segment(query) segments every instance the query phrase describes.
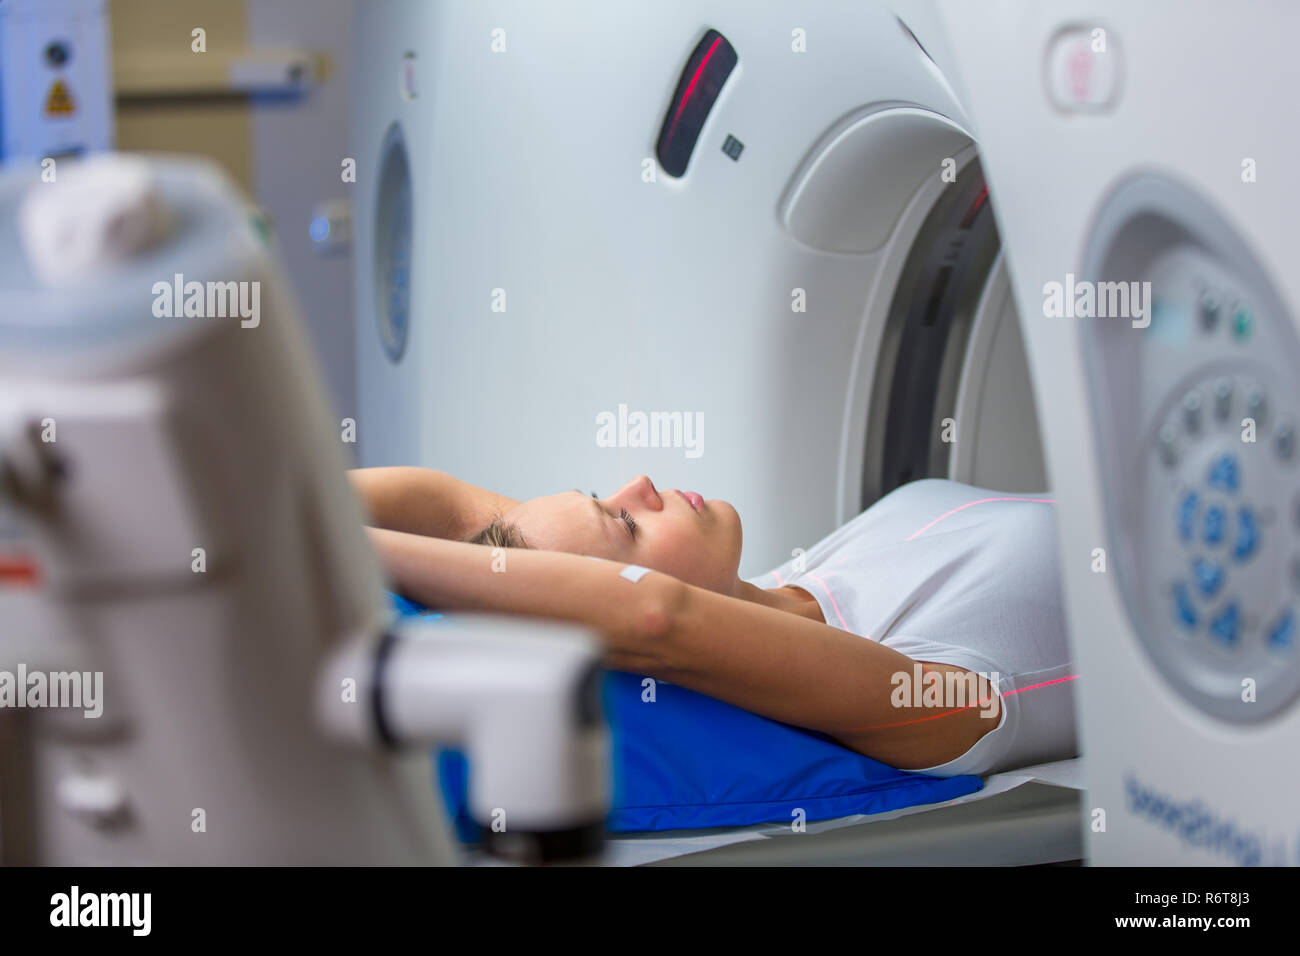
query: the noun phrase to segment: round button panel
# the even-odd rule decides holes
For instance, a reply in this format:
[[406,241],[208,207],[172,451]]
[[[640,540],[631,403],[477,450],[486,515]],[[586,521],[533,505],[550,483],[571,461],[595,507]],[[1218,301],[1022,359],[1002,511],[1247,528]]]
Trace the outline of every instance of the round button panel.
[[[1186,704],[1210,717],[1241,725],[1272,720],[1300,702],[1300,468],[1295,430],[1300,419],[1300,344],[1295,317],[1252,249],[1228,219],[1196,188],[1158,173],[1135,172],[1113,188],[1096,212],[1084,256],[1083,275],[1116,291],[1127,284],[1132,314],[1080,323],[1108,538],[1130,627],[1115,638],[1137,641],[1152,668]],[[1093,617],[1110,620],[1101,607]]]
[[[1187,684],[1234,705],[1242,700],[1244,678],[1252,679],[1257,702],[1277,701],[1293,695],[1298,673],[1297,616],[1300,611],[1300,493],[1293,507],[1279,511],[1273,504],[1276,487],[1297,487],[1294,422],[1300,419],[1300,410],[1286,407],[1284,394],[1275,394],[1259,370],[1240,368],[1207,372],[1168,399],[1153,428],[1148,455],[1147,511],[1156,545],[1150,552],[1163,603],[1149,639],[1164,643],[1163,655]],[[1198,334],[1235,336],[1237,325],[1200,322]],[[1277,586],[1280,572],[1286,586]]]

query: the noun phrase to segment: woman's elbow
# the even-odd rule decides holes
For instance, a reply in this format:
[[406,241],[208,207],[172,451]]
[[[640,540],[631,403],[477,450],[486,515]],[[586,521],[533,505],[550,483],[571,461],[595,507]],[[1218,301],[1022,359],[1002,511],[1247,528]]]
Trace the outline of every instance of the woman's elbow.
[[664,574],[652,574],[633,586],[644,590],[623,605],[618,626],[608,649],[611,666],[617,669],[657,675],[666,675],[679,667],[679,639],[689,597],[689,587],[677,578]]

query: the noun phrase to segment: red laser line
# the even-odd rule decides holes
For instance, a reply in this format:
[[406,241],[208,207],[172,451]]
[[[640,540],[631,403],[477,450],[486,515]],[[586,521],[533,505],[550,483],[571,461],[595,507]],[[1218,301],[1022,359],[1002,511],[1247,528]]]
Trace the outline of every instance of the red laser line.
[[[804,579],[810,579],[817,582],[826,594],[837,616],[838,616],[843,630],[847,632],[852,633],[848,627],[835,599],[828,586],[820,579],[810,574],[804,573]],[[869,640],[871,640],[870,636],[864,635],[860,635]]]
[[909,542],[947,518],[969,507],[983,503],[1009,501],[1044,503],[1055,503],[1054,499],[1039,499],[1024,497],[1012,497],[1000,497],[979,499],[959,506],[935,519],[914,533],[905,540]]
[[[900,727],[962,713],[977,706],[984,707],[992,698],[986,698],[976,703],[968,705],[962,708],[928,716],[890,723],[849,728],[849,732],[857,732]],[[1037,689],[1077,679],[1081,675],[1072,675],[1067,677],[1045,682],[1027,687],[1001,693],[1000,696],[1004,698],[1033,689]]]
[[1006,692],[1001,696],[1009,696],[1030,690],[1077,679],[1081,675],[1072,675],[1067,677],[1045,682],[1016,690]]

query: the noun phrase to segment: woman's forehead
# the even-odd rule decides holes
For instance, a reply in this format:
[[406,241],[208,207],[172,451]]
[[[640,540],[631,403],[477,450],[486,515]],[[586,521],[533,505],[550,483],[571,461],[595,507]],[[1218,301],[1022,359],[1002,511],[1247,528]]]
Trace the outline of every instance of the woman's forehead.
[[505,518],[516,524],[527,539],[543,549],[592,553],[608,549],[607,516],[595,499],[572,491],[531,499],[518,504]]

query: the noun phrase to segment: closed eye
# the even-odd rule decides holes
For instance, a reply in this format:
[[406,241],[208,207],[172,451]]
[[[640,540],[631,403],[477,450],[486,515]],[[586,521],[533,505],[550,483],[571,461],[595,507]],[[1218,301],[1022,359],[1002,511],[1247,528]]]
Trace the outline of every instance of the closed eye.
[[[619,518],[624,522],[628,529],[631,536],[635,539],[637,525],[635,520],[626,509],[620,508]],[[593,500],[596,507],[602,514],[606,513],[595,492],[591,492],[590,496]],[[578,491],[578,489],[573,490]]]

